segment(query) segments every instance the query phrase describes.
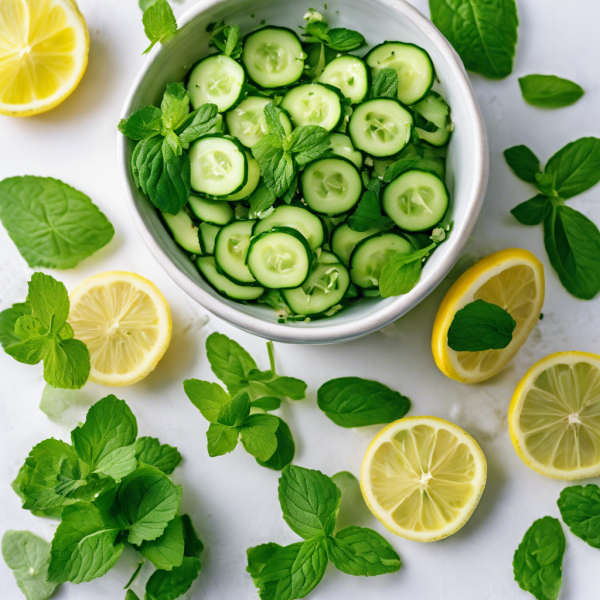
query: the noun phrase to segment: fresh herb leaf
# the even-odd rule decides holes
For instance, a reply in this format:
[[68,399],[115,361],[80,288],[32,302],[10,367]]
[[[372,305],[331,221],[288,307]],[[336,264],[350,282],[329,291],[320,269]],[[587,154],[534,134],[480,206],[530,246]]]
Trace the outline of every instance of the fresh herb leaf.
[[0,343],[3,348],[19,343],[20,343],[21,339],[15,332],[16,323],[19,318],[26,315],[31,316],[31,305],[27,302],[17,303],[12,305],[12,307],[0,312]]
[[297,191],[298,187],[299,174],[297,172],[291,183],[288,189],[285,193],[281,198],[286,204],[291,204]]
[[93,204],[88,196],[57,179],[31,176],[9,177],[0,182],[0,219],[8,234],[30,267],[43,267],[61,269],[70,269],[108,244],[114,236],[114,228],[102,212]]
[[562,582],[562,561],[565,549],[565,538],[559,521],[551,517],[545,517],[534,522],[525,535],[514,556],[513,563],[514,577],[521,588],[535,596],[536,600],[557,600],[559,595]]
[[211,423],[207,431],[208,453],[210,457],[221,456],[234,450],[237,445],[239,437],[239,430],[235,427],[231,427],[215,423]]
[[168,523],[161,536],[151,541],[143,541],[139,548],[139,552],[147,559],[158,569],[170,571],[172,569],[181,565],[184,557],[184,542],[183,525],[181,517],[177,516]]
[[417,167],[421,159],[419,158],[404,158],[406,159],[401,159],[393,163],[387,167],[383,175],[383,182],[388,183],[393,180],[401,174],[407,171]]
[[505,348],[510,344],[516,323],[510,314],[504,309],[497,305],[478,299],[457,311],[448,331],[448,346],[456,352],[466,351],[471,352]]
[[511,209],[511,213],[521,224],[530,226],[540,224],[543,220],[545,211],[549,204],[550,198],[543,194],[539,194],[529,200],[522,203]]
[[48,571],[50,560],[50,544],[44,540],[28,531],[21,531],[7,530],[2,537],[2,554],[5,562],[12,571],[19,588],[25,596],[26,600],[45,600],[53,594],[58,584],[47,581]]
[[383,67],[374,78],[369,93],[369,98],[371,99],[383,97],[387,97],[396,99],[398,95],[398,74],[394,67]]
[[293,153],[296,164],[300,167],[302,167],[310,162],[319,158],[325,154],[330,147],[330,141],[329,132],[322,127],[315,125],[306,125],[294,129],[286,141],[289,151]]
[[218,121],[218,108],[215,104],[207,103],[202,106],[188,116],[188,117],[178,129],[182,131],[178,135],[183,148],[187,149],[192,142],[209,132],[215,126]]
[[62,514],[62,520],[57,529],[52,542],[51,551],[51,559],[48,572],[48,581],[60,583],[67,581],[81,583],[102,576],[115,565],[124,548],[124,543],[114,544],[120,531],[119,525],[107,514],[100,511],[92,502],[80,502],[65,508]]
[[552,197],[557,197],[558,195],[555,185],[555,175],[550,173],[535,173],[535,179],[537,186],[541,193],[547,196]]
[[190,102],[189,95],[185,87],[180,84],[175,82],[170,82],[167,86],[162,99],[161,106],[162,134],[166,135],[167,131],[175,131],[183,122],[189,114],[189,106]]
[[275,434],[279,426],[279,420],[276,416],[264,414],[255,414],[247,417],[240,429],[242,444],[247,452],[256,458],[264,462],[269,460],[273,455],[277,449],[277,438]]
[[317,402],[320,409],[335,423],[340,426],[349,428],[388,423],[404,417],[410,408],[410,399],[380,383],[355,377],[343,377],[328,381],[320,387],[317,393]]
[[125,600],[140,600],[138,596],[131,589],[127,589],[125,597]]
[[261,180],[258,186],[250,197],[250,209],[248,218],[253,219],[258,218],[270,208],[271,208],[277,199],[276,195],[268,188],[264,180]]
[[329,41],[325,44],[330,48],[338,52],[350,52],[358,49],[365,45],[366,42],[364,36],[358,32],[344,28],[333,28],[328,31]]
[[227,27],[223,21],[218,23],[212,31],[211,43],[222,53],[236,60],[239,59],[242,53],[242,42],[240,38],[240,29],[238,25],[228,26]]
[[527,182],[536,183],[536,175],[540,173],[540,164],[539,160],[531,150],[526,145],[518,145],[504,150],[504,156],[506,161],[509,166],[518,177]]
[[382,215],[380,203],[381,180],[377,177],[371,179],[354,213],[348,218],[347,223],[350,229],[359,232],[364,232],[373,229],[382,229],[391,227],[395,224],[389,217]]
[[167,444],[161,444],[157,438],[149,437],[142,437],[137,439],[135,446],[135,456],[138,462],[150,465],[160,470],[164,473],[168,475],[172,474],[174,470],[182,461],[182,457],[177,448],[171,446]]
[[144,30],[147,37],[151,42],[150,46],[142,54],[148,53],[153,48],[155,44],[175,34],[177,30],[177,23],[172,10],[167,0],[158,0],[146,9],[143,14],[143,19]]
[[160,109],[154,106],[147,106],[142,108],[132,115],[127,119],[122,119],[119,123],[118,128],[121,133],[132,140],[144,140],[161,134],[162,128],[162,113]]
[[203,544],[197,535],[191,519],[188,514],[183,514],[181,517],[183,527],[184,543],[184,556],[199,558],[204,548]]
[[562,518],[573,534],[577,536],[595,548],[600,548],[600,488],[595,484],[589,484],[585,486],[577,485],[564,488],[561,492],[558,504]]
[[404,294],[412,290],[419,280],[421,273],[424,259],[435,249],[437,243],[433,243],[428,246],[415,251],[410,254],[405,254],[397,253],[383,266],[380,277],[379,286],[381,295],[385,298]]
[[296,378],[285,376],[276,376],[276,378],[269,381],[260,381],[260,385],[265,388],[271,393],[289,398],[293,400],[301,400],[305,398],[307,385],[304,381]]
[[519,84],[522,95],[526,102],[532,105],[545,108],[559,108],[571,105],[578,101],[584,95],[584,90],[577,84],[571,81],[551,75],[530,75],[519,78]]
[[148,600],[174,600],[182,595],[189,590],[193,583],[197,578],[201,569],[201,563],[199,559],[194,557],[184,557],[181,565],[173,568],[169,571],[165,570],[158,570],[153,573],[147,581],[145,599]]
[[217,420],[218,423],[229,427],[239,427],[245,422],[249,415],[250,411],[250,398],[247,392],[245,390],[241,392],[234,398],[221,408]]
[[266,461],[256,457],[257,463],[264,467],[279,471],[292,462],[295,454],[295,444],[291,432],[287,423],[278,417],[274,417],[278,419],[279,424],[275,433],[277,446],[275,451],[271,457]]
[[489,78],[500,79],[508,76],[512,71],[516,45],[518,20],[515,0],[433,0],[429,1],[432,22],[450,42],[463,61],[466,68]]
[[264,180],[268,188],[278,197],[282,196],[289,188],[293,180],[296,173],[296,169],[291,152],[285,151],[280,147],[277,147],[277,140],[275,136],[270,134],[265,136],[251,148],[252,154],[257,161]]
[[281,405],[281,401],[279,398],[270,396],[266,396],[256,399],[251,403],[251,407],[263,410],[267,412],[277,410]]
[[286,136],[285,131],[280,119],[280,112],[275,103],[271,102],[264,107],[265,119],[268,131],[283,145]]
[[[195,379],[184,380],[184,390],[189,399],[199,410],[204,418],[211,423],[217,423],[220,410],[232,399],[219,384],[202,381]],[[217,342],[209,336],[207,343],[207,354],[212,367],[215,374],[219,375],[215,370],[214,361],[221,365],[220,359],[222,355],[218,354],[222,346],[220,342]],[[243,386],[238,386],[238,390],[243,389]],[[211,334],[219,336],[222,334]],[[209,352],[209,345],[211,349]]]
[[398,571],[401,567],[401,559],[390,544],[379,533],[367,528],[351,526],[338,532],[335,537],[327,536],[327,553],[329,558],[338,569],[347,574],[357,576],[375,576]]

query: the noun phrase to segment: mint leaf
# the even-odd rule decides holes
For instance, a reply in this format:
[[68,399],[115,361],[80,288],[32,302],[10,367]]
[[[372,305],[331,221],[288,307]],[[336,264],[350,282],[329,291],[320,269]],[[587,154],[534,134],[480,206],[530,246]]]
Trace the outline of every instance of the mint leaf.
[[183,527],[184,543],[184,556],[199,558],[202,552],[204,547],[197,535],[190,517],[186,514],[181,515],[181,519]]
[[295,445],[292,434],[287,423],[278,417],[274,417],[279,421],[278,427],[275,433],[277,447],[275,451],[269,459],[263,460],[257,457],[256,460],[258,464],[264,467],[279,471],[292,462],[295,454]]
[[280,119],[280,112],[275,103],[271,102],[265,106],[263,110],[267,127],[270,134],[272,134],[282,145],[286,135]]
[[109,395],[92,406],[87,414],[85,423],[71,432],[72,444],[80,459],[89,465],[90,472],[112,477],[117,482],[136,469],[137,463],[135,455],[135,443],[138,431],[136,418],[124,401],[118,399],[113,395]]
[[557,600],[559,595],[562,582],[562,561],[565,549],[565,538],[559,521],[551,517],[545,517],[534,522],[525,535],[514,555],[513,566],[515,580],[523,590],[530,592],[538,600]]
[[288,148],[294,155],[294,159],[297,165],[301,167],[321,157],[329,150],[331,143],[328,131],[322,127],[314,125],[307,125],[296,128],[292,131],[287,142]]
[[230,26],[226,26],[224,22],[219,22],[212,31],[212,37],[211,41],[217,49],[224,54],[236,60],[242,55],[242,42],[240,39],[240,29],[238,25]]
[[198,576],[201,569],[201,563],[199,559],[194,557],[184,557],[181,565],[173,568],[170,571],[160,570],[155,571],[150,577],[146,585],[145,600],[174,600],[189,590],[192,584]]
[[264,180],[261,180],[258,186],[250,197],[250,208],[248,218],[253,219],[258,218],[272,206],[277,199],[276,195],[268,188]]
[[246,571],[251,575],[256,586],[258,587],[258,579],[260,574],[263,569],[271,560],[278,550],[284,548],[280,545],[275,543],[266,543],[247,549],[247,556],[248,564]]
[[363,35],[356,31],[343,28],[332,28],[328,32],[329,41],[325,44],[330,48],[338,52],[350,52],[359,49],[366,43]]
[[341,495],[340,491],[330,478],[319,471],[307,469],[292,465],[287,465],[283,470],[279,485],[279,497],[284,519],[293,531],[306,540],[319,536],[330,535],[333,531],[340,505]]
[[162,122],[162,132],[164,136],[167,130],[175,131],[179,127],[189,114],[189,108],[190,102],[189,95],[185,87],[176,82],[172,82],[167,85],[161,104]]
[[589,189],[600,181],[600,139],[592,137],[585,137],[577,140],[566,145],[549,159],[545,167],[545,173],[553,176],[556,191],[561,198],[568,199]]
[[385,97],[397,99],[398,93],[398,74],[395,68],[391,67],[384,67],[374,76],[371,88],[369,92],[369,99]]
[[457,311],[448,331],[448,344],[450,348],[458,352],[465,351],[471,352],[505,348],[511,343],[513,332],[516,326],[516,322],[506,310],[497,305],[478,299]]
[[125,597],[125,600],[140,600],[138,596],[131,589],[127,589]]
[[571,81],[551,75],[530,75],[519,78],[519,84],[522,95],[526,102],[532,105],[545,108],[559,108],[571,105],[578,101],[584,95],[584,90],[577,84]]
[[267,187],[278,197],[283,196],[290,186],[293,179],[296,173],[296,168],[294,164],[291,152],[282,150],[284,149],[277,146],[277,138],[273,135],[269,134],[260,139],[251,149],[252,154],[259,164],[260,170]]
[[352,526],[339,531],[335,537],[327,536],[327,553],[329,558],[338,569],[347,574],[357,576],[375,576],[398,571],[401,567],[401,559],[390,544],[378,533],[371,529]]
[[383,298],[405,294],[412,290],[419,281],[423,265],[424,259],[432,252],[436,245],[434,243],[426,247],[408,254],[396,253],[382,268],[380,277],[379,286],[380,292]]
[[277,448],[277,439],[275,433],[279,426],[279,420],[276,416],[264,414],[255,414],[247,417],[240,429],[241,438],[242,444],[247,452],[261,461],[268,461],[273,455]]
[[512,71],[516,45],[518,20],[515,0],[435,0],[429,0],[432,21],[452,45],[463,61],[465,68],[489,78],[500,79],[508,76]]
[[191,143],[203,135],[207,133],[214,127],[218,120],[218,107],[214,104],[207,103],[202,106],[192,113],[189,117],[193,116],[190,123],[184,122],[185,127],[179,134],[179,138],[181,143],[184,148],[188,148]]
[[382,215],[380,202],[381,180],[378,178],[374,178],[369,182],[367,191],[363,194],[359,203],[354,213],[348,218],[347,223],[350,229],[357,232],[364,232],[373,229],[388,228],[394,225],[393,221],[387,216]]
[[168,524],[161,536],[151,541],[143,541],[139,548],[139,552],[153,564],[156,568],[169,571],[172,569],[181,565],[184,557],[184,542],[183,525],[181,517],[177,516],[168,523]]
[[536,173],[535,178],[538,188],[542,194],[549,196],[558,196],[556,189],[555,175],[550,173]]
[[540,224],[543,220],[545,211],[549,204],[550,198],[543,194],[539,194],[529,200],[522,203],[511,209],[511,213],[521,224],[530,226]]
[[109,243],[114,236],[114,228],[105,216],[85,194],[56,179],[31,176],[20,176],[5,179],[0,182],[0,219],[8,234],[30,267],[42,267],[62,269],[70,269]]
[[219,424],[231,427],[240,427],[247,418],[250,412],[250,397],[246,391],[242,391],[233,399],[221,408],[217,421]]
[[144,140],[159,135],[162,129],[162,113],[160,109],[154,106],[147,106],[142,108],[128,118],[120,121],[118,127],[119,131],[127,137],[133,140]]
[[168,524],[176,515],[181,501],[182,487],[174,485],[163,472],[151,466],[145,465],[137,469],[123,480],[117,494],[115,510],[124,524],[123,529],[128,529],[127,541],[132,544],[138,545],[146,540],[151,541],[161,536]]
[[57,529],[52,542],[48,581],[61,583],[67,581],[78,583],[91,580],[103,575],[114,566],[123,551],[124,543],[114,544],[121,529],[107,514],[103,513],[91,502],[80,502],[75,505],[66,507],[62,514],[62,520]]
[[317,402],[319,407],[329,419],[340,426],[349,428],[388,423],[404,417],[410,408],[410,400],[399,393],[378,382],[354,377],[344,377],[331,380],[322,385],[317,392]]
[[231,427],[215,423],[211,423],[207,431],[208,452],[210,457],[220,456],[233,451],[237,445],[239,436],[239,430],[235,427]]
[[577,536],[595,548],[600,548],[600,488],[595,484],[589,484],[585,486],[577,485],[564,488],[561,492],[558,504],[562,518],[573,534]]
[[251,402],[251,407],[253,408],[260,409],[268,412],[276,410],[281,407],[281,401],[279,398],[271,396],[265,396]]
[[164,473],[168,475],[172,474],[175,469],[182,461],[182,457],[177,448],[171,446],[167,444],[161,444],[157,438],[149,437],[142,437],[137,439],[135,446],[135,456],[138,462],[150,465],[160,470]]
[[28,531],[21,531],[7,530],[2,537],[2,554],[5,562],[12,571],[19,588],[25,596],[26,600],[45,600],[53,594],[58,584],[47,582],[48,568],[50,561],[50,544],[44,540]]
[[277,376],[276,378],[270,381],[260,381],[260,385],[264,386],[269,392],[279,396],[287,397],[293,400],[301,400],[305,398],[307,385],[304,381],[296,378],[284,376]]
[[[231,397],[219,384],[202,381],[195,379],[189,379],[184,381],[184,390],[189,399],[199,410],[204,418],[211,423],[217,423],[219,414],[222,408],[230,402]],[[222,335],[220,334],[212,334],[207,341],[207,352],[209,361],[216,361],[219,365],[223,364],[220,361],[221,354],[216,354],[219,350],[218,342],[210,341],[211,350],[209,354],[209,341],[213,335]],[[216,372],[213,365],[213,371],[219,376]]]
[[406,171],[417,168],[421,160],[419,156],[418,158],[413,158],[401,159],[393,163],[387,167],[382,178],[383,182],[388,183]]
[[531,150],[526,145],[519,145],[506,149],[504,152],[505,159],[508,165],[518,177],[527,182],[536,183],[536,175],[540,173],[540,164],[539,160]]
[[19,343],[21,339],[15,332],[16,323],[19,318],[26,315],[31,316],[31,305],[27,302],[13,304],[11,308],[6,309],[0,313],[0,343],[3,348]]
[[172,10],[169,4],[166,0],[155,0],[157,1],[146,9],[143,15],[143,20],[144,30],[147,37],[151,42],[150,46],[142,53],[146,55],[154,46],[157,43],[176,33],[177,29],[177,24]]

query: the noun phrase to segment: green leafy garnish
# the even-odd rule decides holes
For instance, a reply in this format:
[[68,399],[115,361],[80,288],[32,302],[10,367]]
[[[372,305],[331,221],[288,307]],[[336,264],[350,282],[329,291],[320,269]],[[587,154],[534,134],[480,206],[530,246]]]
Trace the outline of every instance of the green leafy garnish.
[[379,289],[382,297],[384,298],[401,295],[405,294],[412,290],[419,281],[424,261],[435,248],[437,244],[435,242],[426,247],[415,251],[407,255],[398,253],[393,256],[382,268],[379,283]]
[[530,75],[519,78],[519,84],[522,95],[526,102],[532,105],[545,108],[559,108],[571,105],[578,101],[584,95],[584,90],[577,84],[571,81],[551,75],[539,75]]
[[354,575],[378,575],[398,571],[401,566],[400,558],[388,542],[373,530],[351,526],[334,534],[341,498],[341,491],[330,478],[319,471],[288,465],[283,470],[279,485],[279,499],[284,519],[293,531],[305,540],[284,547],[274,543],[267,543],[248,549],[248,570],[262,600],[292,600],[305,597],[323,578],[329,559],[340,571]]
[[307,38],[307,42],[318,42],[335,51],[344,53],[353,51],[359,49],[366,43],[363,35],[356,31],[343,28],[336,28],[330,29],[327,23],[322,20],[322,15],[311,9],[305,18],[307,21],[303,36]]
[[543,220],[545,209],[549,207],[548,196],[543,194],[539,194],[534,197],[516,206],[509,212],[522,224],[531,226],[540,224]]
[[536,175],[540,173],[540,164],[539,160],[531,150],[526,145],[519,145],[509,148],[504,151],[504,157],[509,166],[518,177],[527,182],[536,183]]
[[0,180],[0,219],[7,232],[19,251],[30,267],[43,267],[61,269],[70,269],[109,243],[114,235],[114,228],[105,216],[85,194],[56,179],[32,176],[18,176]]
[[172,10],[167,0],[156,0],[149,6],[145,10],[143,14],[143,22],[145,34],[151,42],[150,46],[142,54],[148,53],[153,48],[155,44],[173,35],[177,32],[177,23]]
[[391,67],[383,67],[373,79],[372,85],[369,91],[369,98],[372,99],[376,98],[387,97],[396,99],[398,94],[398,74],[395,68]]
[[469,352],[484,351],[494,349],[502,349],[508,346],[512,340],[513,332],[516,326],[516,322],[506,310],[497,305],[478,299],[468,304],[456,312],[448,332],[448,344],[450,348],[458,352],[465,351]]
[[365,426],[392,422],[403,417],[410,408],[410,400],[401,394],[376,381],[367,380],[356,377],[343,377],[328,381],[320,387],[317,393],[317,402],[320,409],[336,424],[348,428]]
[[175,468],[180,464],[182,459],[181,455],[177,449],[167,444],[161,444],[157,438],[149,437],[142,437],[137,439],[135,447],[135,455],[139,463],[147,464],[156,468],[168,475],[172,474]]
[[21,338],[15,333],[15,328],[17,320],[22,316],[31,315],[31,305],[27,302],[17,303],[12,305],[12,307],[0,312],[0,343],[4,349],[5,348],[21,342]]
[[240,29],[238,25],[228,26],[223,22],[221,22],[216,25],[212,31],[212,37],[211,42],[221,53],[234,59],[239,59],[242,53],[242,41],[240,38]]
[[364,232],[373,229],[381,229],[393,227],[395,223],[388,217],[381,214],[380,197],[382,186],[381,180],[377,177],[373,177],[367,184],[367,189],[362,196],[358,205],[354,212],[348,219],[347,223],[350,229],[359,232]]
[[514,555],[513,564],[514,577],[521,588],[530,593],[538,600],[557,600],[559,595],[562,582],[562,561],[565,549],[565,538],[559,521],[551,517],[545,517],[534,522],[525,535]]
[[595,548],[600,548],[600,487],[595,484],[589,484],[585,486],[577,485],[564,488],[561,492],[558,504],[563,521],[570,528],[571,532]]

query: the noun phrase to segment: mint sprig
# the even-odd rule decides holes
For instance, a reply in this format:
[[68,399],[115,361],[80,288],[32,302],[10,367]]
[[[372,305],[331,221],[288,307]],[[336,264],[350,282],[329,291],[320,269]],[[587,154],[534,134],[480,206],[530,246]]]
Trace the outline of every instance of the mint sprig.
[[145,34],[151,42],[150,46],[142,54],[148,53],[154,47],[156,43],[160,42],[176,33],[178,28],[172,9],[167,0],[155,0],[152,4],[145,9],[143,15],[143,22]]
[[562,518],[573,534],[577,536],[594,548],[600,548],[600,487],[595,484],[589,484],[585,486],[577,485],[566,487],[561,491],[558,503]]
[[236,60],[239,59],[242,53],[242,41],[240,38],[240,30],[239,25],[227,26],[223,20],[222,22],[217,23],[212,30],[211,44],[217,48],[221,53]]
[[364,36],[356,31],[343,28],[334,28],[330,29],[327,23],[322,19],[322,15],[311,8],[305,17],[307,21],[303,34],[307,42],[317,42],[335,51],[344,53],[353,51],[362,47],[366,42]]

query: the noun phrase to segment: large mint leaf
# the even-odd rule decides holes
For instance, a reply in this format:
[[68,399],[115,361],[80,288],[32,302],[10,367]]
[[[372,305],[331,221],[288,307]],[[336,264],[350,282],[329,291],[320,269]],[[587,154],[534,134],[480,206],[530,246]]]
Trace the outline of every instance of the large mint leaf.
[[157,569],[170,570],[181,565],[184,557],[184,535],[183,525],[181,517],[177,516],[170,521],[163,533],[159,538],[151,541],[144,541],[139,548],[140,553],[151,562]]

